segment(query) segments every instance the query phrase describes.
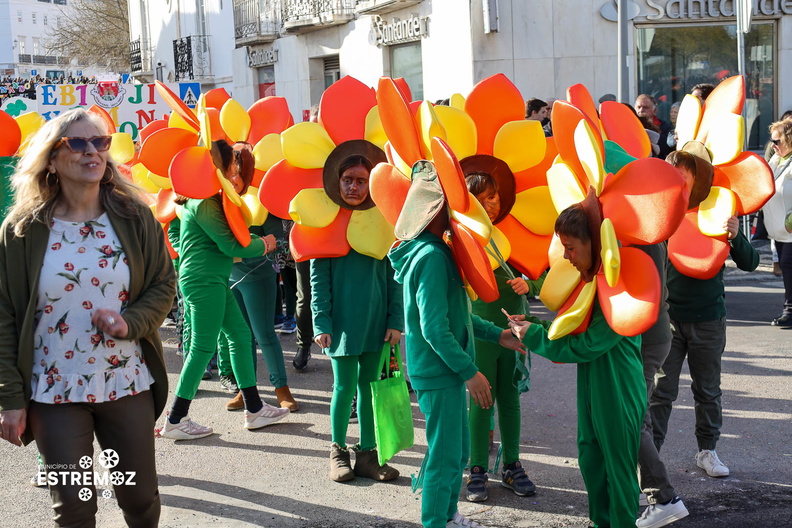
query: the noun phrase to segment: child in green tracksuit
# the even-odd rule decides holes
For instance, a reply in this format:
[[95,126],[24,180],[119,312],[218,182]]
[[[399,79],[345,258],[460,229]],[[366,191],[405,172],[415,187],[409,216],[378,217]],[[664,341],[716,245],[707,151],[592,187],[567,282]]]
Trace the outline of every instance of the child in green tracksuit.
[[[510,324],[517,335],[532,352],[557,362],[578,363],[577,390],[579,463],[589,499],[589,515],[595,527],[634,528],[637,516],[639,488],[636,470],[642,422],[646,406],[646,389],[644,384],[640,336],[628,337],[617,334],[608,324],[596,300],[589,325],[584,332],[551,341],[544,326],[522,320],[524,316],[513,317]],[[557,220],[555,229],[565,249],[564,257],[580,271],[591,268],[592,250],[588,224],[583,210],[576,204],[562,211]]]
[[474,401],[486,409],[492,404],[489,382],[474,364],[473,337],[519,349],[519,344],[509,338],[508,332],[470,313],[470,304],[451,252],[441,237],[448,226],[448,214],[444,196],[434,168],[429,162],[419,161],[414,165],[412,184],[396,227],[396,236],[404,241],[390,250],[389,257],[396,272],[395,279],[403,286],[405,310],[407,363],[412,385],[415,390],[420,408],[426,417],[427,453],[423,463],[422,525],[426,528],[481,526],[460,515],[457,508],[458,497],[469,450],[468,422],[465,389],[466,384]]

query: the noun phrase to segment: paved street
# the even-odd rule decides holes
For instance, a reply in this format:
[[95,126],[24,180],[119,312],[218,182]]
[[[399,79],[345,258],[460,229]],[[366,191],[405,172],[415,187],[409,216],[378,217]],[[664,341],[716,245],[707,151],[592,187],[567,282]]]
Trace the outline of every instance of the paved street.
[[[314,356],[306,372],[296,372],[290,367],[295,348],[294,335],[282,336],[291,388],[303,408],[283,422],[252,433],[242,429],[242,414],[224,411],[223,405],[230,395],[221,391],[217,378],[203,383],[190,415],[220,434],[191,443],[156,439],[163,507],[161,525],[165,527],[215,526],[220,527],[261,526],[275,528],[419,527],[421,495],[410,493],[410,474],[417,474],[426,445],[421,414],[414,403],[416,446],[392,461],[403,475],[391,484],[359,479],[349,484],[337,484],[327,478],[329,443],[329,402],[332,374],[328,358]],[[772,276],[765,251],[761,271],[747,275],[728,270],[728,341],[723,366],[724,427],[718,453],[731,470],[731,477],[714,481],[696,467],[693,407],[688,375],[684,376],[663,453],[674,486],[682,494],[691,516],[674,527],[792,527],[792,443],[790,437],[792,378],[792,330],[773,329],[768,322],[780,312],[783,298],[781,280]],[[522,396],[523,413],[521,457],[539,491],[535,497],[520,499],[491,477],[489,502],[476,504],[460,502],[462,513],[490,527],[587,527],[587,501],[576,459],[575,366],[555,364],[534,356],[532,390]],[[28,483],[35,469],[35,447],[19,449],[3,442],[0,448],[3,470],[0,476],[0,526],[8,528],[46,525],[50,516],[48,492],[33,488]],[[98,526],[123,526],[121,515],[113,500],[99,499]],[[175,356],[173,328],[163,328],[171,380],[174,385],[181,361]],[[264,398],[274,404],[274,392],[266,379],[266,369],[260,360],[259,380]],[[541,313],[538,302],[531,307]]]

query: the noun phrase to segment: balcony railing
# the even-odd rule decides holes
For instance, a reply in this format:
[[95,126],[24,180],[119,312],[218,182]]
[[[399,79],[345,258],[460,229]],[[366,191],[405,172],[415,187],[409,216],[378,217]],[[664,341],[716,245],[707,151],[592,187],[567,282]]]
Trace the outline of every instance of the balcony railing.
[[207,78],[211,77],[210,48],[209,44],[210,36],[206,35],[194,35],[178,39],[173,41],[173,46],[175,70],[175,80],[177,81]]
[[150,72],[152,69],[152,52],[146,44],[140,39],[130,42],[130,58],[131,72],[134,73]]
[[234,0],[235,37],[239,46],[270,42],[274,41],[278,36],[281,26],[281,17],[280,0]]
[[18,62],[21,63],[32,63],[32,56],[29,54],[19,54],[18,57]]
[[285,31],[294,33],[346,23],[354,18],[355,0],[282,0],[283,16],[283,27]]
[[415,5],[420,3],[424,0],[357,0],[356,7],[358,13],[371,15],[376,14],[383,14]]
[[70,63],[70,59],[65,57],[41,55],[19,54],[18,57],[18,62],[25,64],[59,65],[67,65]]

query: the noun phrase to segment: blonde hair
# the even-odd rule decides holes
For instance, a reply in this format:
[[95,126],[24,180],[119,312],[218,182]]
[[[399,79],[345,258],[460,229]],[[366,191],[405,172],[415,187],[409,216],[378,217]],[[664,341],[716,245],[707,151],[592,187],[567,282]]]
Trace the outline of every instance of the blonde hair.
[[[94,125],[100,133],[107,129],[104,121],[80,108],[63,113],[45,124],[28,142],[25,152],[10,180],[14,198],[6,219],[14,226],[14,234],[21,238],[34,222],[40,222],[48,226],[52,219],[53,211],[59,200],[61,193],[60,181],[51,182],[47,165],[55,154],[54,147],[65,134],[67,129],[73,124],[79,122],[87,122]],[[115,163],[108,155],[105,173],[101,181],[99,195],[101,204],[104,210],[126,219],[133,219],[139,214],[140,208],[145,206],[139,195],[140,189],[120,174]]]
[[777,131],[783,139],[786,146],[792,147],[792,120],[786,119],[784,120],[776,121],[769,126],[769,130],[770,134]]

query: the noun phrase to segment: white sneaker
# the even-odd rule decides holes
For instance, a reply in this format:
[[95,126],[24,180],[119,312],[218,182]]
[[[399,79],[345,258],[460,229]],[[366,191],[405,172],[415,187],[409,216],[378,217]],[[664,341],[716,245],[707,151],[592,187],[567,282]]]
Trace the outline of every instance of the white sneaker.
[[672,523],[688,516],[688,511],[679,497],[676,497],[666,504],[654,504],[645,509],[641,516],[636,522],[636,528],[658,528]]
[[459,527],[476,528],[487,528],[482,525],[476,522],[466,518],[458,512],[456,512],[453,519],[447,523],[446,528],[455,528]]
[[262,409],[255,413],[251,413],[246,408],[244,412],[245,421],[244,428],[250,430],[258,429],[276,422],[280,420],[290,413],[289,409],[285,408],[276,407],[263,403]]
[[177,440],[190,440],[203,438],[213,434],[213,428],[202,426],[193,421],[187,416],[183,417],[178,424],[171,424],[167,416],[165,417],[165,425],[160,433],[161,437]]
[[715,450],[701,450],[694,456],[698,467],[704,469],[707,474],[711,477],[724,477],[729,476],[730,473],[728,467],[721,462]]

